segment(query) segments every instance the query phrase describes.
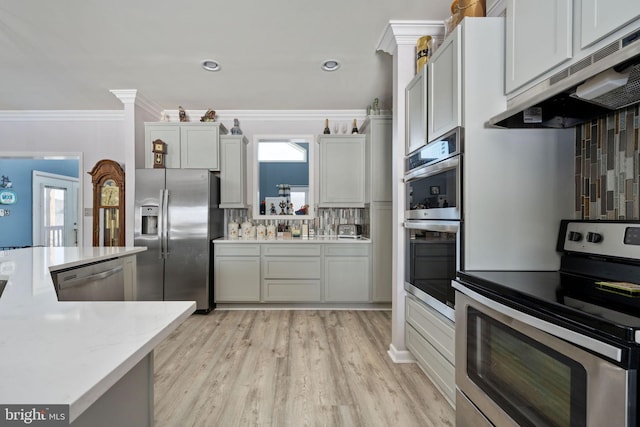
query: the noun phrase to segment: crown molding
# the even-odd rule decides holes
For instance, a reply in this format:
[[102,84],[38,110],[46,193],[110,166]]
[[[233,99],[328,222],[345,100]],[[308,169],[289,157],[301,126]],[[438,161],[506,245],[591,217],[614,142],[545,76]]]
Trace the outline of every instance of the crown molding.
[[13,121],[122,121],[124,118],[124,111],[120,110],[5,110],[0,112],[0,121],[8,122]]
[[132,104],[136,107],[140,108],[144,111],[152,115],[159,116],[162,109],[159,105],[151,101],[145,97],[135,89],[115,89],[109,91],[115,96],[125,105]]
[[[366,109],[353,109],[349,110],[220,110],[216,112],[217,121],[239,119],[257,121],[311,121],[328,119],[333,120],[351,120],[355,118],[362,120],[366,117]],[[0,112],[0,121],[8,122],[13,121],[120,121],[124,119],[125,114],[123,110],[5,110]],[[199,122],[200,118],[207,110],[185,110],[191,122]],[[139,94],[135,99],[135,105],[144,108],[155,115],[161,110],[156,110],[152,103],[144,104],[139,104]],[[178,110],[164,110],[169,121],[178,121]],[[383,110],[380,115],[390,114],[390,112]]]
[[[354,118],[364,118],[366,115],[366,110],[362,109],[355,109],[351,110],[216,110],[216,117],[217,121],[227,120],[232,121],[235,117],[242,120],[261,121],[311,121],[328,119],[333,120],[351,120]],[[206,110],[185,110],[190,122],[198,122],[201,116],[205,115]],[[164,110],[165,116],[170,122],[178,122],[178,110],[173,110]]]
[[136,100],[137,93],[137,89],[118,89],[108,91],[115,96],[124,104],[134,104]]
[[376,50],[383,51],[393,55],[398,45],[415,45],[418,39],[425,35],[435,36],[441,38],[444,34],[444,22],[437,20],[390,20],[386,26],[380,39]]

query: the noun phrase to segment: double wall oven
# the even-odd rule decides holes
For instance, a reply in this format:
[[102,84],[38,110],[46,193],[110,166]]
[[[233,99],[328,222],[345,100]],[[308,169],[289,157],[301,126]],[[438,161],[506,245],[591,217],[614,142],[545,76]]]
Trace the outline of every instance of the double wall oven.
[[451,283],[462,264],[461,256],[462,214],[463,128],[457,128],[441,138],[428,144],[406,158],[406,173],[404,177],[406,193],[406,205],[404,226],[406,234],[405,289],[410,293],[453,321],[454,317],[455,295]]
[[456,426],[638,426],[638,373],[640,361],[640,222],[565,220],[561,223],[557,248],[562,254],[560,271],[460,271],[454,284],[456,296]]

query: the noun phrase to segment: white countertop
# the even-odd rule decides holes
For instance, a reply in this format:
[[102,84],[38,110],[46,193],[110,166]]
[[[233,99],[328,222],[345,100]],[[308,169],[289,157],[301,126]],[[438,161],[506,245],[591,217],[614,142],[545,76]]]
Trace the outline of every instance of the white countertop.
[[357,243],[355,244],[371,243],[370,238],[349,238],[327,237],[320,237],[316,238],[303,239],[301,238],[287,239],[261,240],[254,239],[238,239],[234,240],[222,238],[211,240],[215,244],[239,243],[278,244],[308,244],[329,243],[334,244]]
[[31,248],[0,252],[0,279],[9,279],[0,300],[0,404],[68,404],[71,422],[84,411],[150,352],[195,310],[195,301],[166,302],[58,302],[50,271],[110,258],[132,255],[147,248]]

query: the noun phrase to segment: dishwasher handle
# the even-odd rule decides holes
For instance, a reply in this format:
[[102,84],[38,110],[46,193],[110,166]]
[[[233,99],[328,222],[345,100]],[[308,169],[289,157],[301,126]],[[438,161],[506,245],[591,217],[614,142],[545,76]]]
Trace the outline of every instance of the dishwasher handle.
[[66,289],[82,285],[89,282],[103,279],[109,277],[122,271],[124,267],[118,266],[108,270],[98,273],[93,274],[86,276],[68,279],[58,284],[59,289]]

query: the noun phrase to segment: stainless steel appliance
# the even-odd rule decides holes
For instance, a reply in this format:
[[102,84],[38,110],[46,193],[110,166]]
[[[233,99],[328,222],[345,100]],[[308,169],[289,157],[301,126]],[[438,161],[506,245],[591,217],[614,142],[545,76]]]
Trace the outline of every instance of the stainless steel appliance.
[[135,219],[134,242],[136,246],[146,246],[148,250],[137,255],[137,279],[136,300],[189,300],[196,301],[198,311],[207,312],[213,308],[213,270],[211,240],[223,236],[224,212],[218,208],[219,198],[219,178],[208,170],[194,169],[136,169]]
[[456,424],[461,427],[482,425],[517,426],[636,426],[638,422],[638,369],[640,362],[640,222],[617,221],[565,221],[561,224],[557,248],[562,254],[560,271],[460,271],[454,285],[456,292]]
[[359,224],[338,224],[337,227],[337,232],[338,238],[360,238],[362,234],[362,226]]
[[405,213],[405,219],[420,220],[430,219],[437,220],[460,220],[462,210],[461,203],[463,128],[458,127],[438,140],[431,142],[424,147],[408,157],[406,161],[406,172],[404,177],[407,207]]
[[463,128],[457,128],[440,139],[430,143],[407,158],[407,171],[404,178],[407,204],[404,225],[406,231],[405,282],[405,290],[453,321],[454,315],[455,294],[450,282],[455,278],[456,270],[462,267],[461,251],[462,219],[461,193],[462,179],[462,146]]
[[124,284],[124,276],[123,263],[120,258],[116,258],[97,262],[77,267],[56,271],[52,273],[52,277],[57,295],[59,301],[124,301],[125,297]]

